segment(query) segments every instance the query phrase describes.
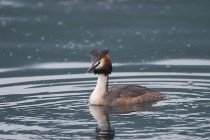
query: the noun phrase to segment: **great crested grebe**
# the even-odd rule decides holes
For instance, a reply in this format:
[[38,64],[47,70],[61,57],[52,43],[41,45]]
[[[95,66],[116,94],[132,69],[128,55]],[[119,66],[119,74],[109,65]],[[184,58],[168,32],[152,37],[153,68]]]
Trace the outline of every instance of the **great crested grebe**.
[[118,85],[108,88],[109,73],[110,75],[112,71],[112,64],[110,56],[108,54],[109,50],[104,50],[100,52],[99,52],[95,49],[90,52],[91,57],[92,65],[88,70],[88,72],[92,71],[95,73],[93,74],[98,74],[98,78],[96,86],[94,90],[91,94],[89,100],[89,104],[94,105],[106,105],[111,106],[122,105],[135,104],[147,102],[153,102],[165,99],[165,95],[161,93],[157,92],[155,92],[142,86],[134,84],[130,84]]

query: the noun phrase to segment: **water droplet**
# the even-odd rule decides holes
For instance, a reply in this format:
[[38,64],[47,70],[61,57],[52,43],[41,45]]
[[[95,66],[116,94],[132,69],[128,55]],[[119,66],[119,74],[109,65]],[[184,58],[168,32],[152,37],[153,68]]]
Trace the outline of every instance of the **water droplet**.
[[100,41],[97,41],[98,46],[99,45],[103,45],[104,44]]
[[18,44],[17,47],[20,48],[23,46],[20,44]]
[[203,29],[203,32],[206,33],[209,31],[207,29]]
[[122,38],[120,38],[116,41],[118,42],[122,42]]
[[44,3],[42,2],[40,2],[36,5],[39,7],[43,7],[44,5]]
[[155,41],[155,38],[153,37],[152,36],[151,41]]
[[153,33],[156,34],[158,33],[158,30],[153,30]]
[[121,45],[118,46],[119,50],[120,49],[124,47]]
[[188,48],[192,46],[191,45],[189,42],[187,45]]
[[6,21],[1,21],[2,26],[6,26],[7,25]]
[[89,46],[94,47],[95,47],[95,44],[93,43]]
[[89,40],[84,40],[85,43],[89,43]]
[[140,68],[140,71],[143,71],[144,69],[145,68]]
[[59,44],[55,44],[55,47],[59,48],[57,47],[61,46]]
[[26,38],[27,37],[31,35],[31,34],[32,33],[28,32],[26,33],[25,34]]
[[12,29],[11,27],[11,31],[16,32],[17,30],[17,29],[13,27]]
[[62,48],[64,49],[68,46],[65,45],[63,45]]
[[60,26],[64,25],[63,24],[63,22],[62,21],[58,21],[57,25],[58,24]]
[[110,5],[106,5],[105,8],[107,10],[111,9],[111,6]]
[[42,36],[40,39],[43,40],[45,40],[45,37]]
[[9,55],[10,56],[12,57],[13,56],[13,52],[10,52]]
[[171,6],[169,5],[168,5],[164,8],[167,10],[171,10]]
[[138,8],[143,8],[143,4],[138,4]]
[[141,39],[146,39],[146,36],[144,35],[140,36],[143,38]]
[[139,35],[141,35],[141,32],[136,32],[135,34],[138,36]]
[[176,31],[176,27],[172,27],[171,29],[172,31]]
[[153,52],[156,54],[159,54],[159,52],[157,51]]

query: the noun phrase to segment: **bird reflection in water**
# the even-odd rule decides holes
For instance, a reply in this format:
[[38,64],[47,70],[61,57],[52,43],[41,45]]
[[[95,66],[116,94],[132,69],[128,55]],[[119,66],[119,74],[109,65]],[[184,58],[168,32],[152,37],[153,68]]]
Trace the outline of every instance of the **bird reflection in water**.
[[152,103],[146,103],[139,105],[121,106],[95,106],[91,105],[89,106],[89,110],[92,116],[96,119],[98,123],[98,127],[96,127],[96,139],[105,140],[110,140],[114,139],[115,135],[115,129],[111,127],[110,121],[109,118],[110,115],[127,114],[132,112],[143,111],[148,111],[152,109]]

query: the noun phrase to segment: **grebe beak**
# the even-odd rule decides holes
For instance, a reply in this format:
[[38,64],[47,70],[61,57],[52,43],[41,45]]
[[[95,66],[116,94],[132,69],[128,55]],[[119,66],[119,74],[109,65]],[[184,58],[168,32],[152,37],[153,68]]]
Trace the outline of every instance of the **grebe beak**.
[[95,67],[93,63],[92,66],[87,70],[87,74],[88,73],[94,70]]

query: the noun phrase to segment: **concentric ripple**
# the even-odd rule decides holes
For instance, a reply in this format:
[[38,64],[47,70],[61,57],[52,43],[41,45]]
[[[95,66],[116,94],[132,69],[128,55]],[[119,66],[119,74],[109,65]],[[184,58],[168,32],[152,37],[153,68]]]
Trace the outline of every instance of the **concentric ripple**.
[[[94,87],[96,82],[96,78],[93,74],[81,73],[73,74],[57,74],[38,76],[25,76],[1,78],[0,85],[0,100],[1,120],[0,127],[2,132],[0,138],[13,139],[15,135],[15,139],[48,139],[53,138],[53,139],[84,138],[92,138],[96,135],[94,131],[97,126],[97,121],[92,118],[88,108],[88,100],[90,92]],[[115,72],[111,75],[110,82],[110,86],[117,84],[139,84],[163,93],[167,95],[167,99],[155,104],[149,109],[127,113],[110,115],[111,125],[116,129],[117,137],[149,138],[155,136],[158,138],[198,138],[196,139],[209,137],[210,127],[209,117],[210,97],[210,73],[201,73],[197,72],[193,73],[181,72]],[[29,70],[45,69],[49,70],[49,67],[39,65],[39,68],[33,66]],[[72,66],[71,69],[82,69],[87,67],[87,65],[84,67],[78,67]],[[115,64],[115,66],[123,68],[126,65],[120,64]]]

